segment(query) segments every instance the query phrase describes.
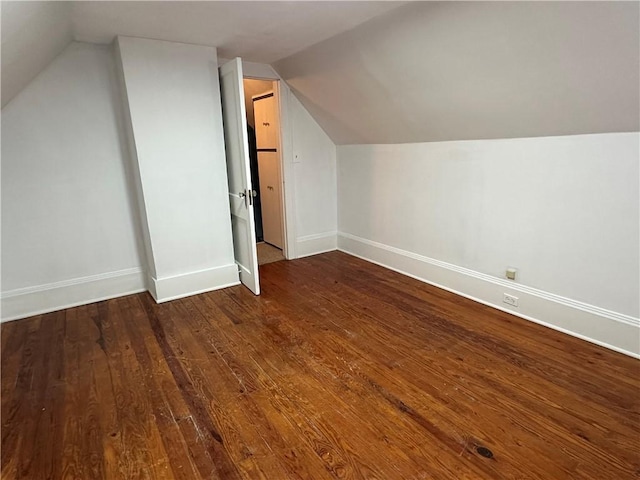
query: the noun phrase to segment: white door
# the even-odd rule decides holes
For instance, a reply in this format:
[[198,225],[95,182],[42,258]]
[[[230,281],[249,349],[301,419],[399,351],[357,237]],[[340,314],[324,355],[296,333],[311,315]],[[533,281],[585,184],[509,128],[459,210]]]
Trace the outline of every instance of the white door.
[[260,293],[253,208],[253,192],[251,183],[243,83],[242,64],[240,58],[235,58],[219,68],[226,156],[235,261],[239,265],[241,282],[257,295]]
[[263,222],[263,235],[264,241],[281,249],[283,248],[282,194],[281,189],[280,161],[279,152],[258,152],[258,159],[260,186],[262,216]]

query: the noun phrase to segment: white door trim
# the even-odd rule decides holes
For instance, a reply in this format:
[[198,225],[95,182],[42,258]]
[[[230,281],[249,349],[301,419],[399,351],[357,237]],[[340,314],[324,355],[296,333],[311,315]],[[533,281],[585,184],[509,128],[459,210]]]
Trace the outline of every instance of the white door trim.
[[293,126],[290,119],[289,99],[291,92],[284,82],[276,73],[260,72],[260,76],[245,73],[243,79],[269,80],[274,82],[274,92],[278,100],[280,131],[281,163],[282,181],[284,237],[283,242],[283,253],[286,259],[292,259],[297,258],[295,248],[296,243],[295,206],[295,183],[293,149]]

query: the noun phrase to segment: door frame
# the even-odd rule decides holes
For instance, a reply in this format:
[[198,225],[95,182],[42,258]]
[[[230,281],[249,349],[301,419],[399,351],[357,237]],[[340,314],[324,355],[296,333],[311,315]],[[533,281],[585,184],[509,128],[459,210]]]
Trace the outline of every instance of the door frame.
[[[270,72],[271,68],[267,66],[243,61],[243,79],[250,79],[268,81],[272,81],[275,96],[276,94],[280,128],[280,164],[282,176],[281,183],[283,230],[283,254],[287,260],[296,258],[295,249],[296,242],[295,215],[295,185],[294,178],[293,127],[289,113],[289,97],[292,93],[282,79],[274,72]],[[257,70],[254,66],[259,67]]]

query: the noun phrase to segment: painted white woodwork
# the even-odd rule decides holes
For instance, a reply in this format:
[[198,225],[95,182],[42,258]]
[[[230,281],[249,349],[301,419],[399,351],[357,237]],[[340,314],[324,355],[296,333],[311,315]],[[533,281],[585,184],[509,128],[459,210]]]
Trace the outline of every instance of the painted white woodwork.
[[254,213],[251,207],[253,196],[249,158],[243,85],[242,63],[239,57],[219,67],[224,123],[224,134],[226,151],[228,184],[235,260],[240,269],[240,281],[256,295],[260,293],[255,232]]
[[299,259],[305,257],[336,250],[337,248],[337,232],[331,230],[331,232],[309,235],[302,237],[298,237],[296,245],[296,251]]
[[283,245],[282,196],[282,185],[280,167],[280,156],[278,152],[258,152],[258,160],[260,184],[262,216],[263,222],[263,235],[264,241],[282,249]]
[[2,321],[10,321],[50,312],[146,291],[146,280],[144,270],[139,267],[123,270],[76,278],[68,280],[8,291],[2,293]]

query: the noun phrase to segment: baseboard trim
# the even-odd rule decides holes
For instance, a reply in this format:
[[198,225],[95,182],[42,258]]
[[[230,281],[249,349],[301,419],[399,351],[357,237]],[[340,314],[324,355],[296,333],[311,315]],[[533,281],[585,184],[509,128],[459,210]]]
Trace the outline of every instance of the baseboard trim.
[[296,254],[296,258],[301,258],[327,252],[337,250],[337,232],[333,231],[334,232],[328,232],[300,237],[297,238],[295,250]]
[[10,321],[92,303],[122,296],[146,291],[144,272],[140,267],[79,278],[58,282],[3,292],[1,296],[1,322]]
[[[337,239],[339,250],[481,303],[542,325],[636,358],[640,358],[640,319],[630,316],[495,277],[349,234],[338,232]],[[519,307],[510,307],[502,303],[503,293],[508,293],[519,297]]]
[[149,291],[157,303],[161,303],[236,285],[240,284],[238,270],[238,266],[234,264],[227,265],[158,279],[150,277],[149,286]]

